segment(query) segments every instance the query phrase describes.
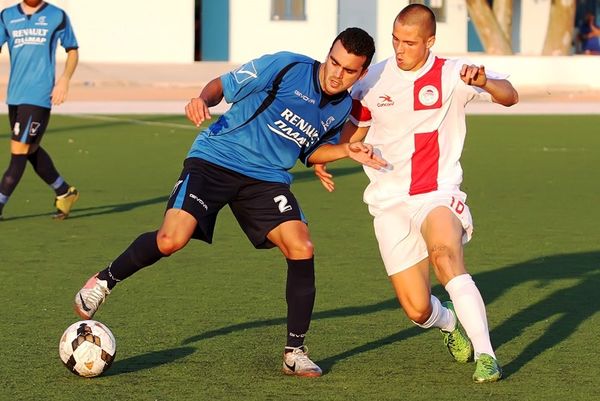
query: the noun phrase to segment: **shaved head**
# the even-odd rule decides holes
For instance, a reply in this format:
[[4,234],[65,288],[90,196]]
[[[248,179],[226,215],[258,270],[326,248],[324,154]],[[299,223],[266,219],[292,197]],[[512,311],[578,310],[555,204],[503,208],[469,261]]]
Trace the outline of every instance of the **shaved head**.
[[403,25],[414,25],[419,26],[424,38],[435,36],[436,32],[436,23],[435,16],[429,8],[420,4],[411,4],[402,9],[395,19],[395,22]]

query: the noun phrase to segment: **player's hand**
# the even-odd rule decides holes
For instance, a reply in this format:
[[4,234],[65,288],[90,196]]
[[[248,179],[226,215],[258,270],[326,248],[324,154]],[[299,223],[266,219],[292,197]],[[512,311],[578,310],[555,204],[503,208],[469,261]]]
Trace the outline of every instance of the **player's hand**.
[[333,192],[335,188],[335,184],[333,180],[333,174],[326,172],[326,164],[314,164],[314,173],[319,179],[324,188],[329,192]]
[[56,83],[52,91],[51,96],[51,101],[53,105],[60,105],[66,100],[68,92],[69,85],[69,81],[66,79],[60,78]]
[[462,81],[468,85],[474,86],[481,87],[485,86],[487,82],[487,78],[485,72],[485,67],[482,65],[479,66],[463,64],[461,69],[460,74]]
[[208,107],[203,99],[199,98],[192,98],[189,103],[185,106],[185,110],[187,118],[198,127],[206,120],[212,119]]
[[380,170],[387,167],[388,165],[387,161],[386,161],[373,152],[373,148],[372,145],[361,142],[348,143],[349,147],[349,157],[354,160],[362,164],[375,169]]

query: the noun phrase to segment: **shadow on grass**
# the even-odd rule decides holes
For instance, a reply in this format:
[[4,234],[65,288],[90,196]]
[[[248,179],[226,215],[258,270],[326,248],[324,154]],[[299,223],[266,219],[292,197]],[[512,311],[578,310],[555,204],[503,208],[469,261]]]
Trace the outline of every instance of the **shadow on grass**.
[[[598,311],[598,302],[593,302],[600,287],[600,252],[557,255],[534,259],[473,276],[485,299],[490,305],[506,292],[527,282],[537,282],[540,290],[556,280],[576,280],[576,284],[552,292],[542,300],[528,305],[509,305],[503,307],[516,311],[510,318],[492,330],[491,337],[496,349],[510,342],[529,327],[558,315],[557,320],[546,330],[542,336],[523,346],[516,357],[508,361],[499,354],[499,361],[504,363],[505,378],[517,372],[537,356],[561,343],[577,330],[579,325]],[[412,327],[361,345],[317,362],[327,372],[339,361],[391,344],[407,339],[422,332],[418,327]],[[313,320],[367,314],[396,309],[401,313],[396,298],[369,305],[346,307],[313,313]],[[287,324],[283,317],[248,322],[227,326],[190,337],[181,342],[185,345],[238,331],[261,327]],[[447,298],[443,288],[437,284],[431,291],[436,294],[441,298]],[[493,314],[496,307],[488,308],[488,315]],[[512,300],[501,300],[505,303]]]
[[[162,196],[153,198],[126,203],[108,205],[104,205],[85,208],[76,208],[69,216],[68,220],[91,217],[101,215],[127,212],[136,208],[159,203],[164,203],[166,208],[166,203],[168,199],[168,196]],[[40,217],[46,216],[51,217],[55,212],[49,212],[47,213],[42,213],[11,217],[4,217],[5,221],[19,220]]]
[[[524,305],[509,305],[505,307],[515,311],[510,318],[492,330],[491,336],[493,344],[497,348],[509,343],[533,325],[556,317],[555,321],[535,340],[523,346],[519,353],[510,361],[504,361],[505,378],[517,372],[538,355],[553,348],[569,337],[587,319],[597,312],[599,307],[597,291],[600,287],[600,252],[588,252],[586,253],[556,255],[539,258],[520,263],[490,272],[479,274],[475,278],[485,299],[490,303],[512,288],[527,282],[535,282],[539,291],[548,291],[547,287],[556,280],[575,280],[575,283],[568,287],[555,290],[539,301]],[[503,361],[501,350],[498,359]],[[488,314],[494,313],[492,309]]]
[[162,365],[171,363],[175,361],[183,358],[195,352],[195,348],[191,347],[180,347],[176,348],[151,352],[121,360],[117,359],[110,368],[103,376],[112,376],[154,368]]

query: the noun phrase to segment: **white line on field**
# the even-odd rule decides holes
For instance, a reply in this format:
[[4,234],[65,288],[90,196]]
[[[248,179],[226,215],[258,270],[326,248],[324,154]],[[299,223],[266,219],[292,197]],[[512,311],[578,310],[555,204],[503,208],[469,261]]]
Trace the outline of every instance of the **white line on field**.
[[75,115],[70,115],[70,117],[75,118],[89,119],[103,121],[112,121],[140,125],[156,126],[161,127],[195,130],[198,132],[199,128],[195,126],[190,122],[190,124],[167,123],[161,122],[141,120],[129,118],[123,118],[112,116],[97,115],[87,114],[79,114]]

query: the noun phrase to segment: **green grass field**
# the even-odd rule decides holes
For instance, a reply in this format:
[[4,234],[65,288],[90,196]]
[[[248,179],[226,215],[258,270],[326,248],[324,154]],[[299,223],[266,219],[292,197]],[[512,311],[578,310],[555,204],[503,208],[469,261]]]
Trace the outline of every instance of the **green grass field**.
[[[361,169],[346,161],[330,165],[338,188],[332,195],[324,191],[310,170],[298,166],[293,189],[308,216],[316,251],[318,294],[308,342],[312,357],[326,372],[320,379],[300,379],[281,374],[281,354],[285,339],[284,260],[277,250],[254,251],[227,209],[220,215],[213,246],[193,241],[182,251],[142,271],[117,287],[95,318],[110,326],[118,341],[117,361],[104,376],[85,380],[66,371],[58,356],[58,341],[65,327],[78,320],[71,307],[73,296],[89,276],[105,266],[140,233],[158,228],[168,195],[179,174],[181,165],[196,132],[181,116],[53,117],[43,143],[64,176],[81,191],[81,199],[68,221],[51,220],[53,194],[29,167],[4,212],[6,220],[0,223],[0,400],[445,400],[597,400],[600,267],[600,189],[597,176],[600,169],[600,116],[470,116],[469,133],[463,159],[466,192],[477,230],[466,250],[466,262],[486,301],[492,338],[507,379],[487,386],[470,383],[474,365],[459,365],[451,360],[437,331],[422,331],[411,324],[398,307],[380,260],[368,213],[361,199],[366,180]],[[6,116],[0,117],[0,170],[7,167],[9,139]],[[446,300],[444,289],[436,285],[433,292]]]

